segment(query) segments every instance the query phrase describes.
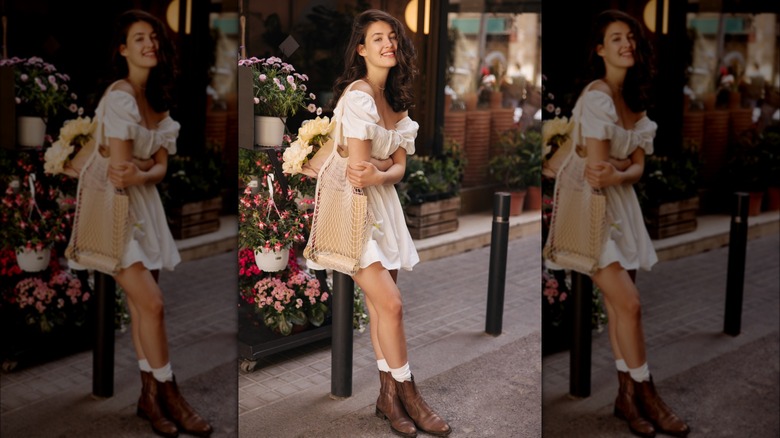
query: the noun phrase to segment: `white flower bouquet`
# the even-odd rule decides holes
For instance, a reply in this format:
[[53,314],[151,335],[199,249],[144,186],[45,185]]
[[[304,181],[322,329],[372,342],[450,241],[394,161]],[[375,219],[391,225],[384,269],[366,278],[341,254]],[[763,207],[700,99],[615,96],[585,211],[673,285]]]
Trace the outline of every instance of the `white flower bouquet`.
[[297,137],[283,153],[282,169],[285,174],[293,175],[298,174],[303,172],[303,167],[319,150],[328,140],[333,129],[334,122],[327,117],[322,117],[318,116],[314,119],[304,121],[301,127],[299,128]]
[[63,173],[70,176],[77,177],[80,166],[87,158],[91,149],[88,145],[93,137],[96,123],[89,117],[78,117],[78,118],[65,121],[62,127],[58,139],[46,151],[44,155],[44,173],[55,175]]

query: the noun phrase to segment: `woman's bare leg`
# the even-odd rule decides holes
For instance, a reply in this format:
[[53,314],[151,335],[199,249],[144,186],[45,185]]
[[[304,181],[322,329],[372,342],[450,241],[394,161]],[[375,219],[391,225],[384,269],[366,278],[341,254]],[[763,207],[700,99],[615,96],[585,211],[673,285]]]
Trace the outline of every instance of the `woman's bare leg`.
[[646,363],[645,343],[641,319],[641,305],[638,290],[633,282],[630,274],[617,263],[613,263],[594,274],[592,279],[604,294],[605,304],[610,319],[609,324],[610,341],[615,340],[613,347],[618,346],[614,352],[616,359],[623,358],[629,368],[637,368]]
[[144,267],[141,263],[136,263],[119,272],[115,277],[117,282],[125,292],[128,298],[128,306],[131,314],[132,322],[131,330],[136,351],[140,359],[146,358],[152,368],[160,368],[168,364],[169,360],[167,338],[164,321],[164,305],[162,293],[156,281],[155,275]]
[[[617,324],[613,322],[617,320],[616,312],[611,303],[605,297],[604,301],[608,319],[608,333],[610,342],[615,360],[620,360],[624,359],[617,340]],[[635,283],[636,275],[636,270],[627,270],[628,273],[633,283]]]
[[372,342],[378,360],[384,358],[390,368],[399,368],[407,364],[407,349],[402,317],[403,307],[400,292],[395,282],[395,276],[377,262],[357,272],[353,278],[365,293],[370,319],[370,326]]

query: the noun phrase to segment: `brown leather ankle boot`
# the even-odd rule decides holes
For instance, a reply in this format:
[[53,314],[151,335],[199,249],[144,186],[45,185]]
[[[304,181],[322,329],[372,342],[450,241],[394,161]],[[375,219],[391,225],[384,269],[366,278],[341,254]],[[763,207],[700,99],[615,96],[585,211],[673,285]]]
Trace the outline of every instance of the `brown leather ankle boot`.
[[398,395],[407,413],[411,417],[418,428],[428,433],[439,436],[446,436],[451,433],[451,429],[447,422],[432,410],[423,399],[418,389],[412,376],[411,381],[398,382],[394,380],[398,393]]
[[652,424],[642,416],[636,403],[636,397],[634,385],[635,383],[628,372],[624,372],[618,371],[619,391],[615,401],[614,412],[615,416],[627,422],[632,433],[642,437],[651,438],[655,436],[655,430]]
[[381,418],[389,420],[392,430],[397,434],[406,437],[417,437],[417,430],[412,419],[408,415],[401,402],[398,396],[396,385],[391,373],[387,372],[379,371],[380,377],[380,392],[376,404],[376,415]]
[[206,437],[210,435],[213,430],[209,423],[198,414],[188,403],[180,393],[175,378],[171,381],[158,383],[160,390],[160,399],[163,406],[169,417],[176,423],[180,430],[199,436]]
[[690,430],[689,426],[680,419],[661,399],[656,390],[651,376],[650,380],[645,382],[634,382],[638,405],[645,417],[652,421],[657,431],[666,433],[674,436],[683,437],[687,436]]
[[178,436],[178,430],[175,424],[164,415],[159,399],[158,383],[151,372],[147,372],[141,371],[142,389],[137,406],[137,415],[149,421],[155,433],[165,437],[174,438]]

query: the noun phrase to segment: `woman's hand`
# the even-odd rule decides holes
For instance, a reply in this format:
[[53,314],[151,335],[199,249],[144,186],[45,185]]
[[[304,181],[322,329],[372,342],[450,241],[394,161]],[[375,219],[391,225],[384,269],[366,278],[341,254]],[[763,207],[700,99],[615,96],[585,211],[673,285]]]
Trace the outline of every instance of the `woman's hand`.
[[619,171],[608,161],[601,161],[594,163],[587,163],[585,171],[585,180],[593,187],[599,189],[610,186],[622,184]]
[[363,161],[349,165],[347,169],[347,178],[351,185],[357,188],[364,188],[370,186],[379,185],[383,184],[382,174],[370,161]]
[[134,157],[133,157],[132,161],[140,171],[147,171],[153,167],[156,161],[152,158],[145,159],[141,159]]
[[137,185],[141,185],[145,183],[142,171],[132,162],[122,162],[117,164],[110,164],[108,174],[109,179],[113,185],[117,188],[123,189],[129,186]]
[[380,171],[387,171],[394,163],[392,159],[393,158],[389,158],[381,160],[372,157],[371,159],[371,163]]
[[631,159],[630,158],[620,159],[609,157],[608,162],[614,166],[616,170],[620,171],[624,171],[630,167],[632,163]]

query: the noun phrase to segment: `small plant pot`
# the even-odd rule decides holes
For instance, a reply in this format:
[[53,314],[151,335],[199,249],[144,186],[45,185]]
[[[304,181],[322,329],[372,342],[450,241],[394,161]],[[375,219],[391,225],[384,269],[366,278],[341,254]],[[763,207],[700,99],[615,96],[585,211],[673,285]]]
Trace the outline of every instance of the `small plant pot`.
[[257,145],[270,147],[279,146],[282,144],[285,128],[286,117],[281,117],[255,116],[255,142]]
[[37,272],[45,270],[48,266],[50,261],[51,252],[51,248],[45,248],[41,250],[32,250],[25,248],[17,248],[16,253],[17,263],[22,270],[26,272]]
[[46,130],[46,124],[43,118],[39,117],[19,116],[17,120],[17,143],[22,146],[29,147],[38,147],[42,146],[45,138]]
[[522,214],[524,206],[527,190],[520,190],[518,191],[510,191],[510,216],[517,216]]
[[750,192],[749,197],[749,207],[748,216],[757,216],[761,214],[761,208],[764,192]]
[[267,250],[262,248],[254,250],[255,260],[257,267],[264,272],[275,272],[280,271],[286,268],[289,260],[289,248],[285,247],[279,251]]

